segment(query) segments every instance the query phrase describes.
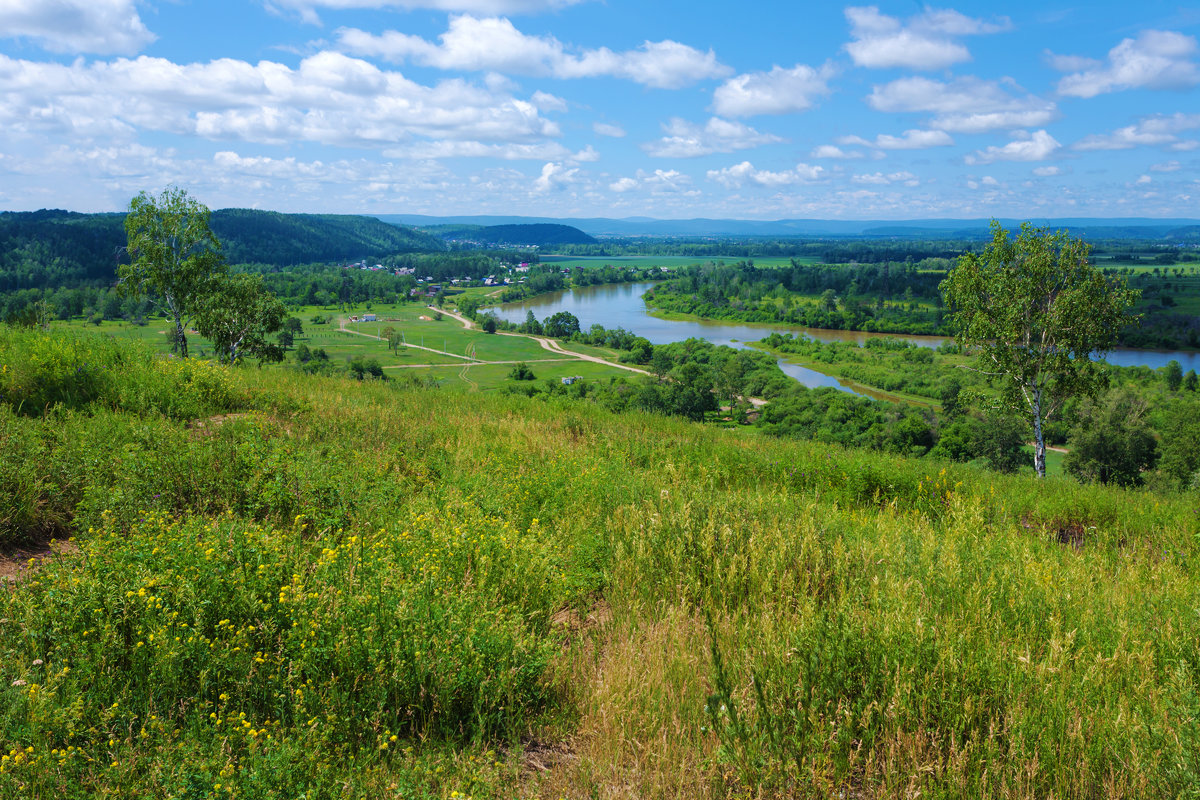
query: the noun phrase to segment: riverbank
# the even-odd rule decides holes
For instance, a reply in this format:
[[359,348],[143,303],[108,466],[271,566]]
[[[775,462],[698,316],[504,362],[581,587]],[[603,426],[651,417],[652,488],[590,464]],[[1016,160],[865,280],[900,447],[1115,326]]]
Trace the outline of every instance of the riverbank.
[[[932,349],[950,341],[952,337],[836,329],[808,328],[780,322],[740,322],[701,317],[696,315],[664,311],[648,304],[642,297],[657,282],[646,282],[594,286],[540,295],[512,304],[503,304],[490,308],[501,318],[520,324],[531,310],[539,319],[565,310],[576,316],[585,330],[592,324],[601,324],[608,328],[622,327],[659,344],[699,337],[715,344],[738,346],[761,339],[773,333],[792,333],[819,341],[852,343],[861,346],[874,339],[896,339]],[[1200,351],[1117,348],[1106,354],[1105,360],[1112,366],[1162,368],[1174,359],[1180,363],[1184,372],[1193,369],[1200,373]]]
[[942,407],[940,403],[929,398],[902,392],[890,392],[878,387],[843,377],[835,366],[810,359],[797,358],[796,354],[776,350],[760,342],[748,342],[746,346],[766,352],[774,356],[783,364],[791,364],[835,379],[842,385],[856,394],[885,402],[903,403],[928,408],[935,411],[941,411]]

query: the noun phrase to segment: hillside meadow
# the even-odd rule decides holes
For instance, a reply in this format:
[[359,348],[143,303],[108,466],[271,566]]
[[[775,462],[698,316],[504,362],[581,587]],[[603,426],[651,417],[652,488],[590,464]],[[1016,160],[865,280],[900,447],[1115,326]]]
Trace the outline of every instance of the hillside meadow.
[[[316,306],[301,307],[294,313],[304,327],[286,357],[294,365],[298,346],[302,345],[312,351],[322,350],[333,366],[342,368],[354,359],[375,360],[390,378],[414,378],[446,388],[472,391],[512,385],[507,376],[517,361],[536,366],[535,375],[539,379],[578,376],[599,380],[630,375],[629,370],[586,361],[544,349],[537,341],[523,336],[486,334],[477,326],[468,330],[456,319],[438,314],[422,304],[377,304],[344,311]],[[153,317],[144,325],[107,321],[94,324],[81,319],[52,322],[52,330],[71,336],[97,334],[110,339],[137,342],[162,355],[171,351],[166,322]],[[566,346],[570,351],[613,360],[620,351],[573,342]],[[202,358],[213,352],[211,343],[195,332],[188,337]],[[392,349],[383,334],[390,329],[401,336],[404,344]],[[350,317],[361,317],[368,309],[378,317],[374,322],[350,322]]]
[[0,798],[339,798],[1196,797],[1200,783],[1200,663],[1197,498],[1085,486],[764,437],[644,414],[613,415],[592,404],[441,390],[168,359],[137,343],[60,331],[48,334],[0,328],[0,536],[9,569],[0,600]]

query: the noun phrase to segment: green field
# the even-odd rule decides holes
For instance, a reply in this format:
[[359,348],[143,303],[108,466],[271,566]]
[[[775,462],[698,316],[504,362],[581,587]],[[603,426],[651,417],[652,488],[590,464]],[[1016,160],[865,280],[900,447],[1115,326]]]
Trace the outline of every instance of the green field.
[[[370,305],[378,320],[374,322],[345,323],[344,330],[340,321],[367,313],[366,306],[341,312],[317,307],[301,307],[293,313],[303,323],[303,332],[293,344],[323,349],[334,364],[343,364],[358,357],[377,360],[382,367],[396,375],[416,375],[470,388],[495,388],[505,383],[513,362],[554,364],[535,371],[539,378],[578,375],[599,379],[636,375],[627,370],[580,360],[544,349],[537,341],[520,335],[487,334],[476,328],[469,331],[449,315],[437,320],[433,311],[423,305]],[[95,326],[80,320],[54,323],[54,330],[97,333],[119,340],[132,340],[146,343],[162,354],[170,351],[166,322],[153,319],[145,326],[108,322]],[[586,355],[615,360],[617,351],[569,342],[565,348]],[[388,326],[403,334],[406,344],[392,351],[381,335]],[[190,348],[201,357],[211,354],[211,345],[196,333],[189,336]],[[329,319],[321,325],[310,322],[316,314]],[[463,381],[458,377],[463,365],[472,364]],[[478,364],[479,361],[508,363],[496,365]],[[431,366],[448,365],[448,369],[425,368]]]

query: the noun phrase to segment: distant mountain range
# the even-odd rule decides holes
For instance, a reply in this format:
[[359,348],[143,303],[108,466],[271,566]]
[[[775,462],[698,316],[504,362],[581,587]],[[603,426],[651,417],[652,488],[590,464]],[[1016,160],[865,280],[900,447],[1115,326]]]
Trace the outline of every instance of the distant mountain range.
[[[385,222],[428,228],[436,226],[503,226],[552,224],[572,226],[594,237],[634,237],[645,236],[710,237],[745,236],[780,237],[839,237],[986,238],[990,219],[845,220],[793,219],[774,220],[696,219],[667,220],[645,217],[611,218],[563,218],[508,216],[432,216],[413,214],[390,214],[377,217]],[[1034,217],[1030,219],[1034,224],[1067,229],[1090,238],[1128,238],[1200,241],[1200,219]],[[1000,218],[1005,227],[1015,227],[1025,220]]]

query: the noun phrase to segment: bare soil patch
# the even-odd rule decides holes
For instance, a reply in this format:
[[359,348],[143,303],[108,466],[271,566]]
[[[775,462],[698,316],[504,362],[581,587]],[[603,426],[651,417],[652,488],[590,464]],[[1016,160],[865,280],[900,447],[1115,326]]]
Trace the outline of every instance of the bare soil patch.
[[42,563],[61,554],[78,551],[78,546],[71,542],[53,539],[49,539],[43,542],[34,543],[26,546],[14,548],[0,552],[0,585],[18,582],[26,578],[40,567]]
[[552,627],[563,629],[569,634],[574,635],[590,631],[608,624],[612,619],[612,610],[608,603],[602,598],[597,598],[586,612],[570,607],[562,609],[551,616],[550,621]]
[[231,413],[229,414],[219,414],[203,419],[198,419],[191,422],[186,426],[198,437],[205,435],[212,435],[214,431],[226,422],[247,416],[247,413]]

